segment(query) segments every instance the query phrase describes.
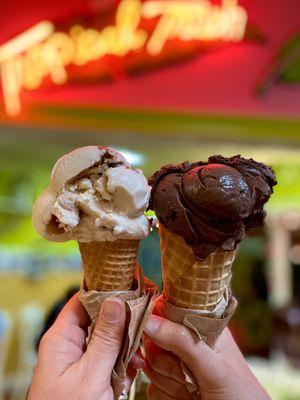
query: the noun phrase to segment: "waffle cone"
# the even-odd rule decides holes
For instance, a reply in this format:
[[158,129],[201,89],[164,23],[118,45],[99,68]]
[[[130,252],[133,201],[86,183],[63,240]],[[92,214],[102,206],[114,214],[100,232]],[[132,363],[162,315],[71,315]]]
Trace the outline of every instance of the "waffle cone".
[[137,265],[137,256],[139,240],[115,240],[117,241],[89,242],[88,243],[78,242],[82,260],[82,264],[85,282],[88,290],[107,291],[127,291],[131,289]]
[[196,256],[193,251],[182,238],[172,233],[160,224],[160,232],[162,259],[164,294],[165,299],[170,303],[176,306],[188,309],[213,311],[223,297],[230,283],[231,275],[231,269],[235,256],[235,251],[217,251],[204,260],[199,260]]

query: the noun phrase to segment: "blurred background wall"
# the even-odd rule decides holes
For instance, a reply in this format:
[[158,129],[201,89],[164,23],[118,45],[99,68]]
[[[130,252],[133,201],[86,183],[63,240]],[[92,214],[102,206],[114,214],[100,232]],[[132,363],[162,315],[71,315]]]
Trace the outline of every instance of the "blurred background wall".
[[[35,343],[51,310],[81,283],[80,259],[76,243],[53,244],[47,242],[38,236],[31,226],[31,211],[34,200],[48,184],[52,166],[60,155],[76,147],[89,144],[110,145],[120,150],[135,167],[142,168],[148,177],[164,163],[204,159],[214,154],[228,156],[239,154],[273,165],[279,183],[267,208],[268,216],[265,229],[251,233],[241,244],[234,270],[233,289],[240,304],[230,327],[254,370],[275,399],[294,400],[300,397],[299,371],[300,363],[300,37],[300,3],[296,0],[262,2],[258,0],[178,1],[175,8],[171,1],[105,0],[63,0],[59,2],[24,0],[14,1],[2,0],[0,19],[0,65],[1,81],[0,114],[0,388],[8,399],[24,399],[35,360]],[[153,231],[140,247],[140,261],[147,275],[160,284],[160,255],[158,233]]]

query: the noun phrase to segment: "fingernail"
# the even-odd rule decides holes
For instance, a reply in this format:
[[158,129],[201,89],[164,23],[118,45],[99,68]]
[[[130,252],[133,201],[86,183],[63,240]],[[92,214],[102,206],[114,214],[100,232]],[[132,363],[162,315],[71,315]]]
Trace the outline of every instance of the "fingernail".
[[137,369],[142,369],[146,366],[146,362],[145,361],[143,358],[139,357],[136,361],[136,364],[135,365]]
[[138,369],[143,369],[146,364],[145,360],[140,356],[136,354],[135,354],[132,359],[131,358],[130,364],[133,368],[137,370]]
[[112,323],[114,322],[118,322],[120,319],[122,311],[122,302],[120,299],[116,298],[111,298],[105,300],[102,306],[102,315],[104,319],[108,322]]
[[148,320],[146,324],[145,323],[144,331],[146,335],[151,336],[155,335],[159,329],[163,322],[163,318],[153,315],[151,315]]

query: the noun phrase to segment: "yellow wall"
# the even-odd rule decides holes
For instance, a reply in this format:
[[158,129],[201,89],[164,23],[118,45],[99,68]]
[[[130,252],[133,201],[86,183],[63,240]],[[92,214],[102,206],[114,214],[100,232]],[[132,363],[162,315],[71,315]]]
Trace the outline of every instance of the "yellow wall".
[[[36,302],[42,306],[46,312],[52,307],[55,302],[61,298],[69,287],[76,285],[80,285],[81,279],[81,272],[56,272],[54,273],[48,273],[43,275],[39,278],[34,280],[26,277],[9,275],[0,275],[0,308],[10,312],[16,326],[17,320],[17,315],[20,307],[29,302]],[[10,347],[7,367],[8,371],[15,370],[17,350],[17,336],[14,328],[13,336]]]

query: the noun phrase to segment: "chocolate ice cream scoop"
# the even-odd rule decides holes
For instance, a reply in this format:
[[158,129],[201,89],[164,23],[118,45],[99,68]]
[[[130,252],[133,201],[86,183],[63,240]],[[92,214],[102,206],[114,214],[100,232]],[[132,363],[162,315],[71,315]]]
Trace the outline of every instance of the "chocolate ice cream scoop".
[[246,231],[252,227],[262,225],[265,214],[263,207],[273,191],[273,187],[276,183],[274,172],[271,168],[251,159],[245,159],[239,156],[228,158],[220,156],[214,156],[209,158],[208,162],[201,162],[193,163],[185,162],[181,164],[164,166],[151,177],[149,181],[152,191],[149,208],[154,210],[159,221],[170,231],[182,237],[200,259],[204,259],[218,248],[229,251],[234,249],[244,236]]

